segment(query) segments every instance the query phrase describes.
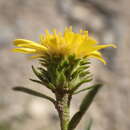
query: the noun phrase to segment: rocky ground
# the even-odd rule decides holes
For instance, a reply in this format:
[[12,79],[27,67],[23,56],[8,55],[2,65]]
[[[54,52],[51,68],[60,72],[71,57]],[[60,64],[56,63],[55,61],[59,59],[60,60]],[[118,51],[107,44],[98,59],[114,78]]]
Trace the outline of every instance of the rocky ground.
[[[12,45],[11,42],[16,38],[25,38],[37,41],[39,34],[43,32],[43,30],[47,28],[49,29],[56,28],[61,31],[67,26],[72,25],[75,31],[81,28],[86,29],[102,43],[115,43],[118,48],[116,49],[108,49],[104,52],[103,50],[104,55],[108,61],[108,65],[105,66],[95,60],[92,61],[93,65],[91,68],[95,76],[95,82],[99,81],[104,83],[104,87],[97,96],[93,104],[84,118],[77,129],[78,130],[84,130],[86,122],[91,118],[93,119],[93,130],[130,130],[130,93],[129,95],[130,87],[130,57],[129,59],[130,51],[130,35],[130,7],[129,9],[130,1],[128,0],[110,0],[108,1],[100,0],[33,0],[0,0],[0,60],[1,58],[0,65],[0,130],[59,130],[59,121],[57,115],[57,113],[52,105],[45,100],[44,100],[24,94],[12,91],[12,87],[20,85],[32,88],[38,91],[42,91],[53,96],[48,90],[41,86],[33,83],[27,79],[34,76],[30,67],[33,63],[37,65],[36,61],[31,61],[27,59],[27,57],[21,54],[16,54],[11,52]],[[72,114],[77,111],[78,104],[83,96],[84,93],[74,97],[71,109]]]

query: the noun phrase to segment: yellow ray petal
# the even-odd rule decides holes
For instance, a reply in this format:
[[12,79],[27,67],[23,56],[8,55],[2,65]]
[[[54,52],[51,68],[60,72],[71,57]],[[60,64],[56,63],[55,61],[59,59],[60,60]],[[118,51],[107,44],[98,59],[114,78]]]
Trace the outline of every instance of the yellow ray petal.
[[94,56],[96,55],[92,55],[88,57],[91,58],[95,58],[99,60],[105,64],[106,64],[106,62],[102,57]]
[[20,47],[25,47],[35,49],[36,48],[41,50],[41,49],[45,51],[46,50],[48,49],[44,46],[32,41],[23,39],[17,39],[13,42],[15,46]]
[[86,44],[82,45],[81,45],[79,49],[78,47],[78,52],[76,52],[82,55],[84,54],[85,55],[89,55],[91,53],[105,48],[110,47],[116,48],[117,47],[113,44],[101,45],[93,45],[95,46],[91,45],[86,45],[88,44],[84,45]]
[[100,52],[96,51],[91,53],[88,55],[88,57],[95,58],[99,60],[105,64],[106,64],[106,62],[103,58]]
[[102,54],[98,51],[94,51],[89,54],[90,55],[95,55],[102,56]]
[[36,52],[36,50],[35,49],[25,48],[16,48],[12,49],[13,52],[17,52],[27,54],[35,54]]
[[17,46],[19,47],[28,48],[37,50],[37,52],[46,52],[46,50],[38,46],[36,46],[29,44],[21,44]]
[[39,37],[40,39],[40,43],[43,44],[44,38],[44,37],[41,33]]
[[90,45],[96,45],[97,43],[97,42],[94,38],[90,37],[87,37],[87,40],[85,44]]
[[23,39],[17,39],[13,41],[14,45],[17,46],[20,44],[28,44],[33,43],[38,44],[34,42],[29,40]]
[[113,44],[108,44],[104,45],[96,45],[95,48],[96,50],[105,49],[103,48],[111,47],[115,48],[117,47]]

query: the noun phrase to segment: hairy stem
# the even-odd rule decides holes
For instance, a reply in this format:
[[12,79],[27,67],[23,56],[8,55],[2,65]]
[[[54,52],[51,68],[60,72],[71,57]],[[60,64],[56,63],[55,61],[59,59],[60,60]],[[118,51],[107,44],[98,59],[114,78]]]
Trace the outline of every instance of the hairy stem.
[[70,115],[69,111],[70,97],[68,93],[56,93],[56,108],[58,112],[60,120],[61,130],[68,130],[69,118],[70,118],[69,113]]

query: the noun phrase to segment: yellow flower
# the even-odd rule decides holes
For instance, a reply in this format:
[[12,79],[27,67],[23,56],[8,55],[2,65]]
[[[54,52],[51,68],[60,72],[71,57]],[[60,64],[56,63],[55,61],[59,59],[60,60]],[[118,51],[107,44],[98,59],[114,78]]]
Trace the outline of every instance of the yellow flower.
[[15,46],[19,47],[18,48],[14,48],[13,51],[16,52],[28,54],[33,54],[33,58],[38,58],[46,54],[53,55],[60,55],[67,56],[73,54],[78,58],[86,57],[91,58],[96,58],[104,63],[106,63],[101,54],[99,51],[100,50],[104,48],[111,47],[115,48],[116,46],[112,44],[102,45],[97,45],[97,41],[88,35],[88,31],[86,31],[80,30],[80,33],[76,33],[72,31],[72,27],[68,27],[70,28],[65,28],[65,30],[63,34],[59,32],[58,34],[55,29],[51,35],[48,30],[45,31],[45,35],[40,35],[40,42],[38,43],[28,40],[22,39],[17,39],[13,42]]

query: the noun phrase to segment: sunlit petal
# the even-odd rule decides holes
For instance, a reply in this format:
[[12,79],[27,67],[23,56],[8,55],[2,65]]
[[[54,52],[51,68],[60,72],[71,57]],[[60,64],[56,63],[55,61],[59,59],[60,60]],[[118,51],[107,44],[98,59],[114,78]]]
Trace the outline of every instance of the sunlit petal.
[[106,62],[103,58],[101,53],[97,51],[93,52],[92,53],[88,55],[88,57],[95,58],[99,60],[105,64],[106,64]]
[[35,54],[36,52],[36,50],[35,49],[25,48],[16,48],[12,49],[13,52],[17,52],[27,54]]
[[20,47],[25,47],[35,49],[35,48],[45,50],[46,50],[48,49],[44,46],[35,42],[29,40],[21,39],[17,39],[13,42],[15,46]]
[[37,43],[29,40],[23,39],[17,39],[13,42],[15,46],[20,47],[12,50],[15,52],[18,52],[28,54],[34,54],[32,58],[36,58],[40,57],[46,53],[52,56],[54,55],[65,56],[74,55],[78,58],[88,57],[91,58],[95,58],[101,61],[105,64],[106,63],[101,54],[99,51],[102,49],[109,47],[111,47],[115,48],[117,47],[113,44],[108,44],[100,45],[96,44],[98,43],[94,38],[89,36],[87,30],[80,30],[80,32],[78,33],[72,31],[72,27],[66,27],[64,33],[59,32],[58,33],[56,29],[53,29],[52,33],[48,33],[50,32],[47,30],[45,30],[45,35],[40,35],[40,43]]

